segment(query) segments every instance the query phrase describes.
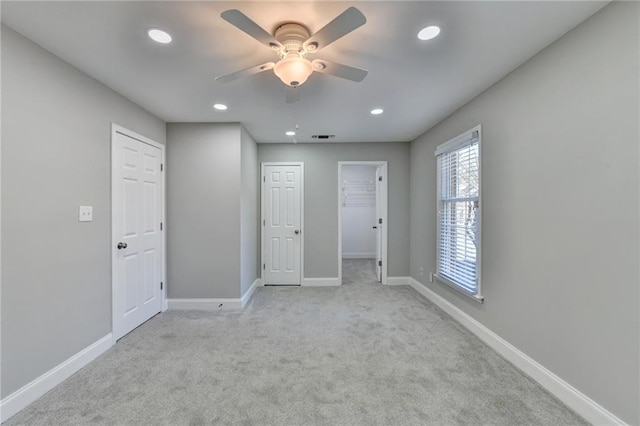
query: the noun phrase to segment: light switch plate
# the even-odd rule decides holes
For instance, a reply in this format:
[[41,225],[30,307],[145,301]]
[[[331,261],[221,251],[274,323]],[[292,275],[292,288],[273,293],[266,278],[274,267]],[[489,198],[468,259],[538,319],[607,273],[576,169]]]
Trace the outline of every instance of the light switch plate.
[[80,206],[79,209],[79,221],[82,222],[89,222],[93,220],[93,207],[91,206]]

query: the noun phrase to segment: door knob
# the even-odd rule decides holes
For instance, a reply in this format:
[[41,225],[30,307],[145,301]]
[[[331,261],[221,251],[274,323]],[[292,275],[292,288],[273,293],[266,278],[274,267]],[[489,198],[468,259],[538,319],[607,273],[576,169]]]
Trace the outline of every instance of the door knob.
[[296,235],[300,233],[300,231],[299,230],[295,230],[294,232]]
[[126,244],[128,243],[119,242],[117,246],[117,247],[119,250],[124,249],[126,249],[128,245]]

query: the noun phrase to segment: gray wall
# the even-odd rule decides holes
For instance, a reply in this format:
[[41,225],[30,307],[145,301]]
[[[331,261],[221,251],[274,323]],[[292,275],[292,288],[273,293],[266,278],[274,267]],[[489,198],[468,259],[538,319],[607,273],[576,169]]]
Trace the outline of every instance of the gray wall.
[[[639,424],[639,228],[638,148],[639,134],[639,4],[635,2],[609,5],[411,144],[411,275],[625,421]],[[435,272],[436,220],[436,165],[434,154],[436,146],[479,123],[483,125],[482,170],[483,211],[482,274],[485,302],[482,306],[440,285],[428,283],[428,272]],[[419,275],[419,267],[424,266],[425,276]]]
[[228,124],[196,123],[168,123],[167,128],[167,246],[168,298],[240,298],[241,208],[241,126],[237,123]]
[[240,231],[241,245],[240,261],[241,295],[245,293],[260,275],[259,266],[259,219],[259,173],[257,145],[250,134],[242,126],[241,133],[241,225]]
[[369,161],[384,160],[388,161],[389,186],[388,276],[407,276],[409,272],[409,143],[368,143],[346,144],[331,143],[319,144],[258,144],[258,160],[262,162],[285,161],[304,161],[305,202],[304,207],[304,273],[307,278],[338,277],[338,161]]
[[[2,25],[2,318],[2,373],[1,394],[3,398],[111,332],[111,254],[110,155],[111,121],[162,143],[165,141],[165,123],[10,29]],[[78,223],[78,205],[93,205],[94,222]]]

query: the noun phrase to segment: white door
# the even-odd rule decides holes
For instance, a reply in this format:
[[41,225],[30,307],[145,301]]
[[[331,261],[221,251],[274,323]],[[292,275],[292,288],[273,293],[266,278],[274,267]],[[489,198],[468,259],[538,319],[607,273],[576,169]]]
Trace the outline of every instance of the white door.
[[115,339],[122,337],[141,324],[161,311],[162,306],[163,242],[161,233],[162,203],[162,184],[161,171],[162,153],[161,149],[128,136],[114,131],[112,172],[113,246],[113,332]]
[[383,214],[382,210],[383,206],[382,194],[383,190],[382,173],[382,166],[378,166],[376,169],[376,216],[375,218],[376,222],[374,225],[376,233],[376,274],[378,282],[382,282],[382,239],[383,233],[381,228],[387,224],[382,223]]
[[302,236],[301,217],[302,201],[301,197],[302,189],[302,165],[265,165],[263,169],[263,283],[269,285],[301,285],[301,256]]

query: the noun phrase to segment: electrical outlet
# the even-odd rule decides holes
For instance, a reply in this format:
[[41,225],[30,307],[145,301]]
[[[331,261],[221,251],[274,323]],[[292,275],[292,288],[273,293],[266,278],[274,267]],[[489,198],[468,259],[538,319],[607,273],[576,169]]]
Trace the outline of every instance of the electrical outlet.
[[419,270],[419,274],[422,276],[424,273],[424,267],[420,267]]
[[91,206],[80,206],[79,209],[79,221],[82,222],[89,222],[93,220],[92,215],[93,211],[93,207]]

